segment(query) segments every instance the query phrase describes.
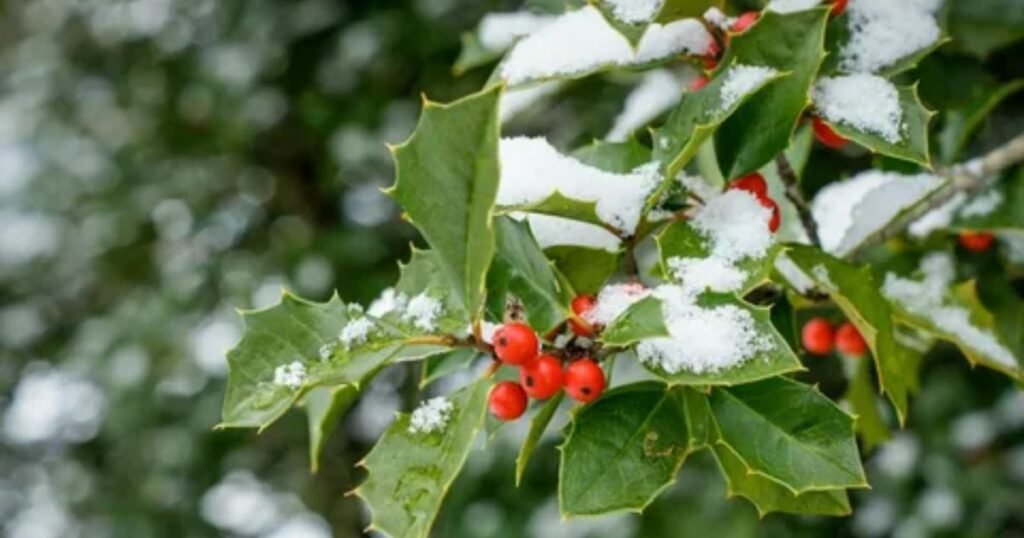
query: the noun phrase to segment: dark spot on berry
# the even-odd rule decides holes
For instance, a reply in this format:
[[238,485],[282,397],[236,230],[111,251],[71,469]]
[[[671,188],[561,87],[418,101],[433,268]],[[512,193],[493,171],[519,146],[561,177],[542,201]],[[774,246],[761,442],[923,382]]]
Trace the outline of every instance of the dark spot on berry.
[[581,390],[582,394],[586,395],[590,395],[591,394],[591,390],[589,387],[585,386],[581,388]]
[[503,337],[499,337],[497,341],[497,345],[503,347],[507,345],[507,340]]
[[525,380],[525,384],[527,387],[531,387],[535,384],[534,383],[532,376],[527,376]]

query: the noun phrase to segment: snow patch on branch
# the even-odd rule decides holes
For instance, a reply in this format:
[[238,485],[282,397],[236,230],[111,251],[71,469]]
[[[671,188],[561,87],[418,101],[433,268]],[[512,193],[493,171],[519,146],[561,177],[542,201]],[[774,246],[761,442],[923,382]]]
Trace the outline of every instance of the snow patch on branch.
[[884,78],[867,74],[855,74],[845,76],[820,78],[813,90],[813,100],[820,115],[831,122],[844,124],[861,131],[876,134],[888,142],[895,144],[902,139],[903,124],[899,93],[895,86]]
[[702,54],[712,42],[712,37],[697,19],[682,19],[665,25],[650,24],[634,51],[627,40],[607,22],[597,9],[590,5],[560,16],[556,20],[517,42],[500,67],[501,77],[512,85],[546,78],[581,75],[593,70],[616,66],[621,67],[657,61],[679,54]]

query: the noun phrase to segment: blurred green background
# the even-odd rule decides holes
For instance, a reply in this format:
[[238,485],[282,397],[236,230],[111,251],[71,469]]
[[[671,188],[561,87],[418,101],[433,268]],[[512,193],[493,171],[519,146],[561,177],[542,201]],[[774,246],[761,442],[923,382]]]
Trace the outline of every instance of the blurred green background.
[[[25,0],[0,3],[0,532],[16,538],[223,536],[298,538],[360,536],[367,520],[357,499],[343,495],[362,479],[353,466],[398,411],[419,402],[413,373],[404,367],[384,372],[330,439],[319,474],[309,474],[305,418],[294,412],[264,433],[211,430],[218,421],[226,368],[224,353],[241,334],[236,309],[273,305],[284,286],[312,299],[326,299],[335,287],[345,299],[365,303],[392,282],[415,234],[379,189],[391,183],[392,163],[384,143],[404,140],[417,119],[421,92],[440,102],[479,89],[489,74],[486,66],[455,78],[450,68],[459,53],[460,39],[486,12],[516,10],[518,2],[455,0],[367,1],[300,0]],[[434,534],[447,537],[802,536],[1024,536],[1024,395],[1000,375],[970,370],[953,349],[939,348],[927,361],[908,428],[868,456],[872,490],[855,493],[856,515],[840,520],[772,515],[761,521],[745,500],[725,500],[724,485],[705,456],[687,463],[677,483],[644,514],[561,523],[555,501],[556,438],[548,439],[518,490],[512,480],[518,428],[506,428],[485,451],[476,452],[446,502]],[[915,72],[930,107],[945,113],[973,96],[959,94],[965,76],[995,84],[1024,76],[1024,47],[1016,43],[1024,27],[1024,1],[958,2],[950,17],[970,39],[949,45]],[[526,111],[506,131],[545,134],[564,148],[604,135],[637,77],[617,74],[574,83],[541,109]],[[1024,102],[1018,96],[1001,103],[972,144],[983,150],[1020,128]],[[867,161],[816,151],[807,174],[819,185],[865,166]],[[998,263],[979,262],[979,274],[1002,285],[1023,286]]]

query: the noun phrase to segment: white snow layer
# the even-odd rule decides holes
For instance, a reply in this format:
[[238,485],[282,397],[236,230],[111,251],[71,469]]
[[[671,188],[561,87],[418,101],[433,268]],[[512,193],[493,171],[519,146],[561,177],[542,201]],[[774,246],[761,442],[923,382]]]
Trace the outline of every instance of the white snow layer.
[[611,129],[606,136],[606,140],[616,142],[623,141],[627,139],[631,133],[645,126],[679,102],[683,93],[683,84],[680,78],[670,70],[664,69],[658,69],[645,74],[641,81],[630,93],[626,98],[622,112],[617,116]]
[[841,123],[862,131],[875,134],[894,145],[902,139],[902,111],[900,105],[899,92],[893,84],[884,78],[868,74],[854,74],[837,77],[823,77],[816,84],[812,93],[816,109],[823,117],[831,122]]
[[546,248],[558,246],[575,246],[615,252],[621,247],[619,238],[607,230],[599,226],[570,219],[540,214],[528,214],[530,215],[517,214],[512,217],[527,218],[534,236],[541,248]]
[[627,23],[641,23],[651,21],[659,11],[665,0],[608,0],[609,7],[616,18]]
[[590,323],[600,325],[607,325],[617,318],[633,304],[650,295],[650,291],[640,284],[636,283],[624,283],[620,284],[610,284],[601,289],[596,299],[594,307],[583,314],[583,318]]
[[636,65],[663,59],[682,53],[698,55],[704,53],[712,41],[712,37],[697,19],[683,19],[664,25],[650,24],[634,50],[627,40],[607,22],[597,9],[590,5],[560,16],[556,20],[517,42],[506,57],[500,68],[502,78],[512,85],[545,78],[579,75],[602,67]]
[[501,176],[497,204],[503,206],[521,206],[542,201],[557,192],[571,199],[588,202],[596,202],[596,214],[602,221],[629,234],[635,231],[646,198],[659,182],[657,164],[652,163],[641,167],[628,174],[616,174],[593,167],[560,153],[543,138],[516,137],[503,139],[500,144]]
[[361,344],[366,342],[368,337],[375,328],[374,322],[365,316],[351,320],[344,326],[339,335],[339,339],[346,350],[349,349],[355,344]]
[[424,292],[411,299],[405,307],[403,315],[403,319],[410,322],[419,329],[429,332],[436,330],[436,319],[443,313],[443,307],[439,301],[429,296]]
[[807,10],[817,6],[820,4],[820,0],[772,0],[764,9],[784,14]]
[[924,279],[916,280],[901,277],[893,273],[887,273],[882,291],[887,298],[898,303],[910,312],[928,320],[940,329],[951,334],[966,347],[1006,367],[1021,368],[1012,352],[1005,348],[991,332],[975,325],[971,321],[969,311],[965,308],[947,301],[947,292],[955,277],[955,271],[952,258],[948,253],[936,253],[928,256],[922,260],[920,270]]
[[819,192],[812,203],[812,214],[818,225],[819,237],[824,249],[834,254],[844,254],[864,240],[872,233],[883,227],[905,209],[920,201],[942,185],[942,180],[935,176],[924,174],[909,176],[893,173],[870,170],[843,181],[830,184]]
[[419,407],[412,412],[408,428],[409,432],[414,434],[421,433],[434,433],[443,430],[447,424],[454,408],[453,404],[444,397],[436,397],[422,402]]
[[305,381],[307,374],[305,365],[299,361],[291,362],[293,363],[278,366],[274,372],[274,383],[283,386],[294,389],[301,387]]
[[729,109],[738,101],[756,88],[764,84],[766,80],[776,75],[778,71],[772,68],[763,66],[753,66],[734,64],[728,69],[725,80],[721,88],[719,110],[724,111]]
[[533,33],[555,20],[557,16],[541,15],[523,11],[524,12],[491,13],[484,16],[479,25],[478,34],[480,43],[485,49],[497,52],[506,50],[518,40]]
[[932,45],[940,38],[941,32],[933,13],[941,6],[941,0],[850,0],[845,17],[850,31],[850,41],[839,51],[840,67],[844,72],[876,72],[895,63],[900,60]]

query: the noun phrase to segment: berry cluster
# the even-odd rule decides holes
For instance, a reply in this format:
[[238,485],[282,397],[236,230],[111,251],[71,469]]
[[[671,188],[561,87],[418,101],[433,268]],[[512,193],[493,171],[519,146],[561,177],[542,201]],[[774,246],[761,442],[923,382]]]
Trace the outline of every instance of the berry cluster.
[[802,328],[801,337],[803,346],[807,352],[813,355],[825,356],[831,354],[834,349],[845,355],[853,357],[860,357],[867,353],[868,348],[867,344],[860,333],[854,325],[848,321],[843,322],[835,329],[827,319],[820,317],[815,317],[808,321]]
[[[563,389],[571,398],[584,403],[593,401],[601,395],[605,387],[605,375],[600,366],[589,357],[579,357],[563,366],[563,360],[552,354],[543,353],[540,340],[533,329],[521,322],[509,322],[494,332],[493,343],[494,354],[502,363],[519,367],[519,381],[504,381],[497,384],[490,394],[489,406],[491,411],[497,418],[507,421],[516,420],[525,412],[529,397],[540,400],[550,398]],[[579,316],[593,308],[597,302],[593,297],[582,295],[572,301],[571,308],[577,317],[569,320],[570,329],[578,336],[588,337],[593,336],[594,328],[584,323]]]
[[734,190],[741,190],[746,191],[754,195],[759,202],[765,207],[771,210],[772,215],[769,221],[769,230],[773,233],[777,231],[781,223],[781,213],[778,204],[769,196],[766,182],[762,175],[756,172],[737,179],[731,182],[727,189]]

